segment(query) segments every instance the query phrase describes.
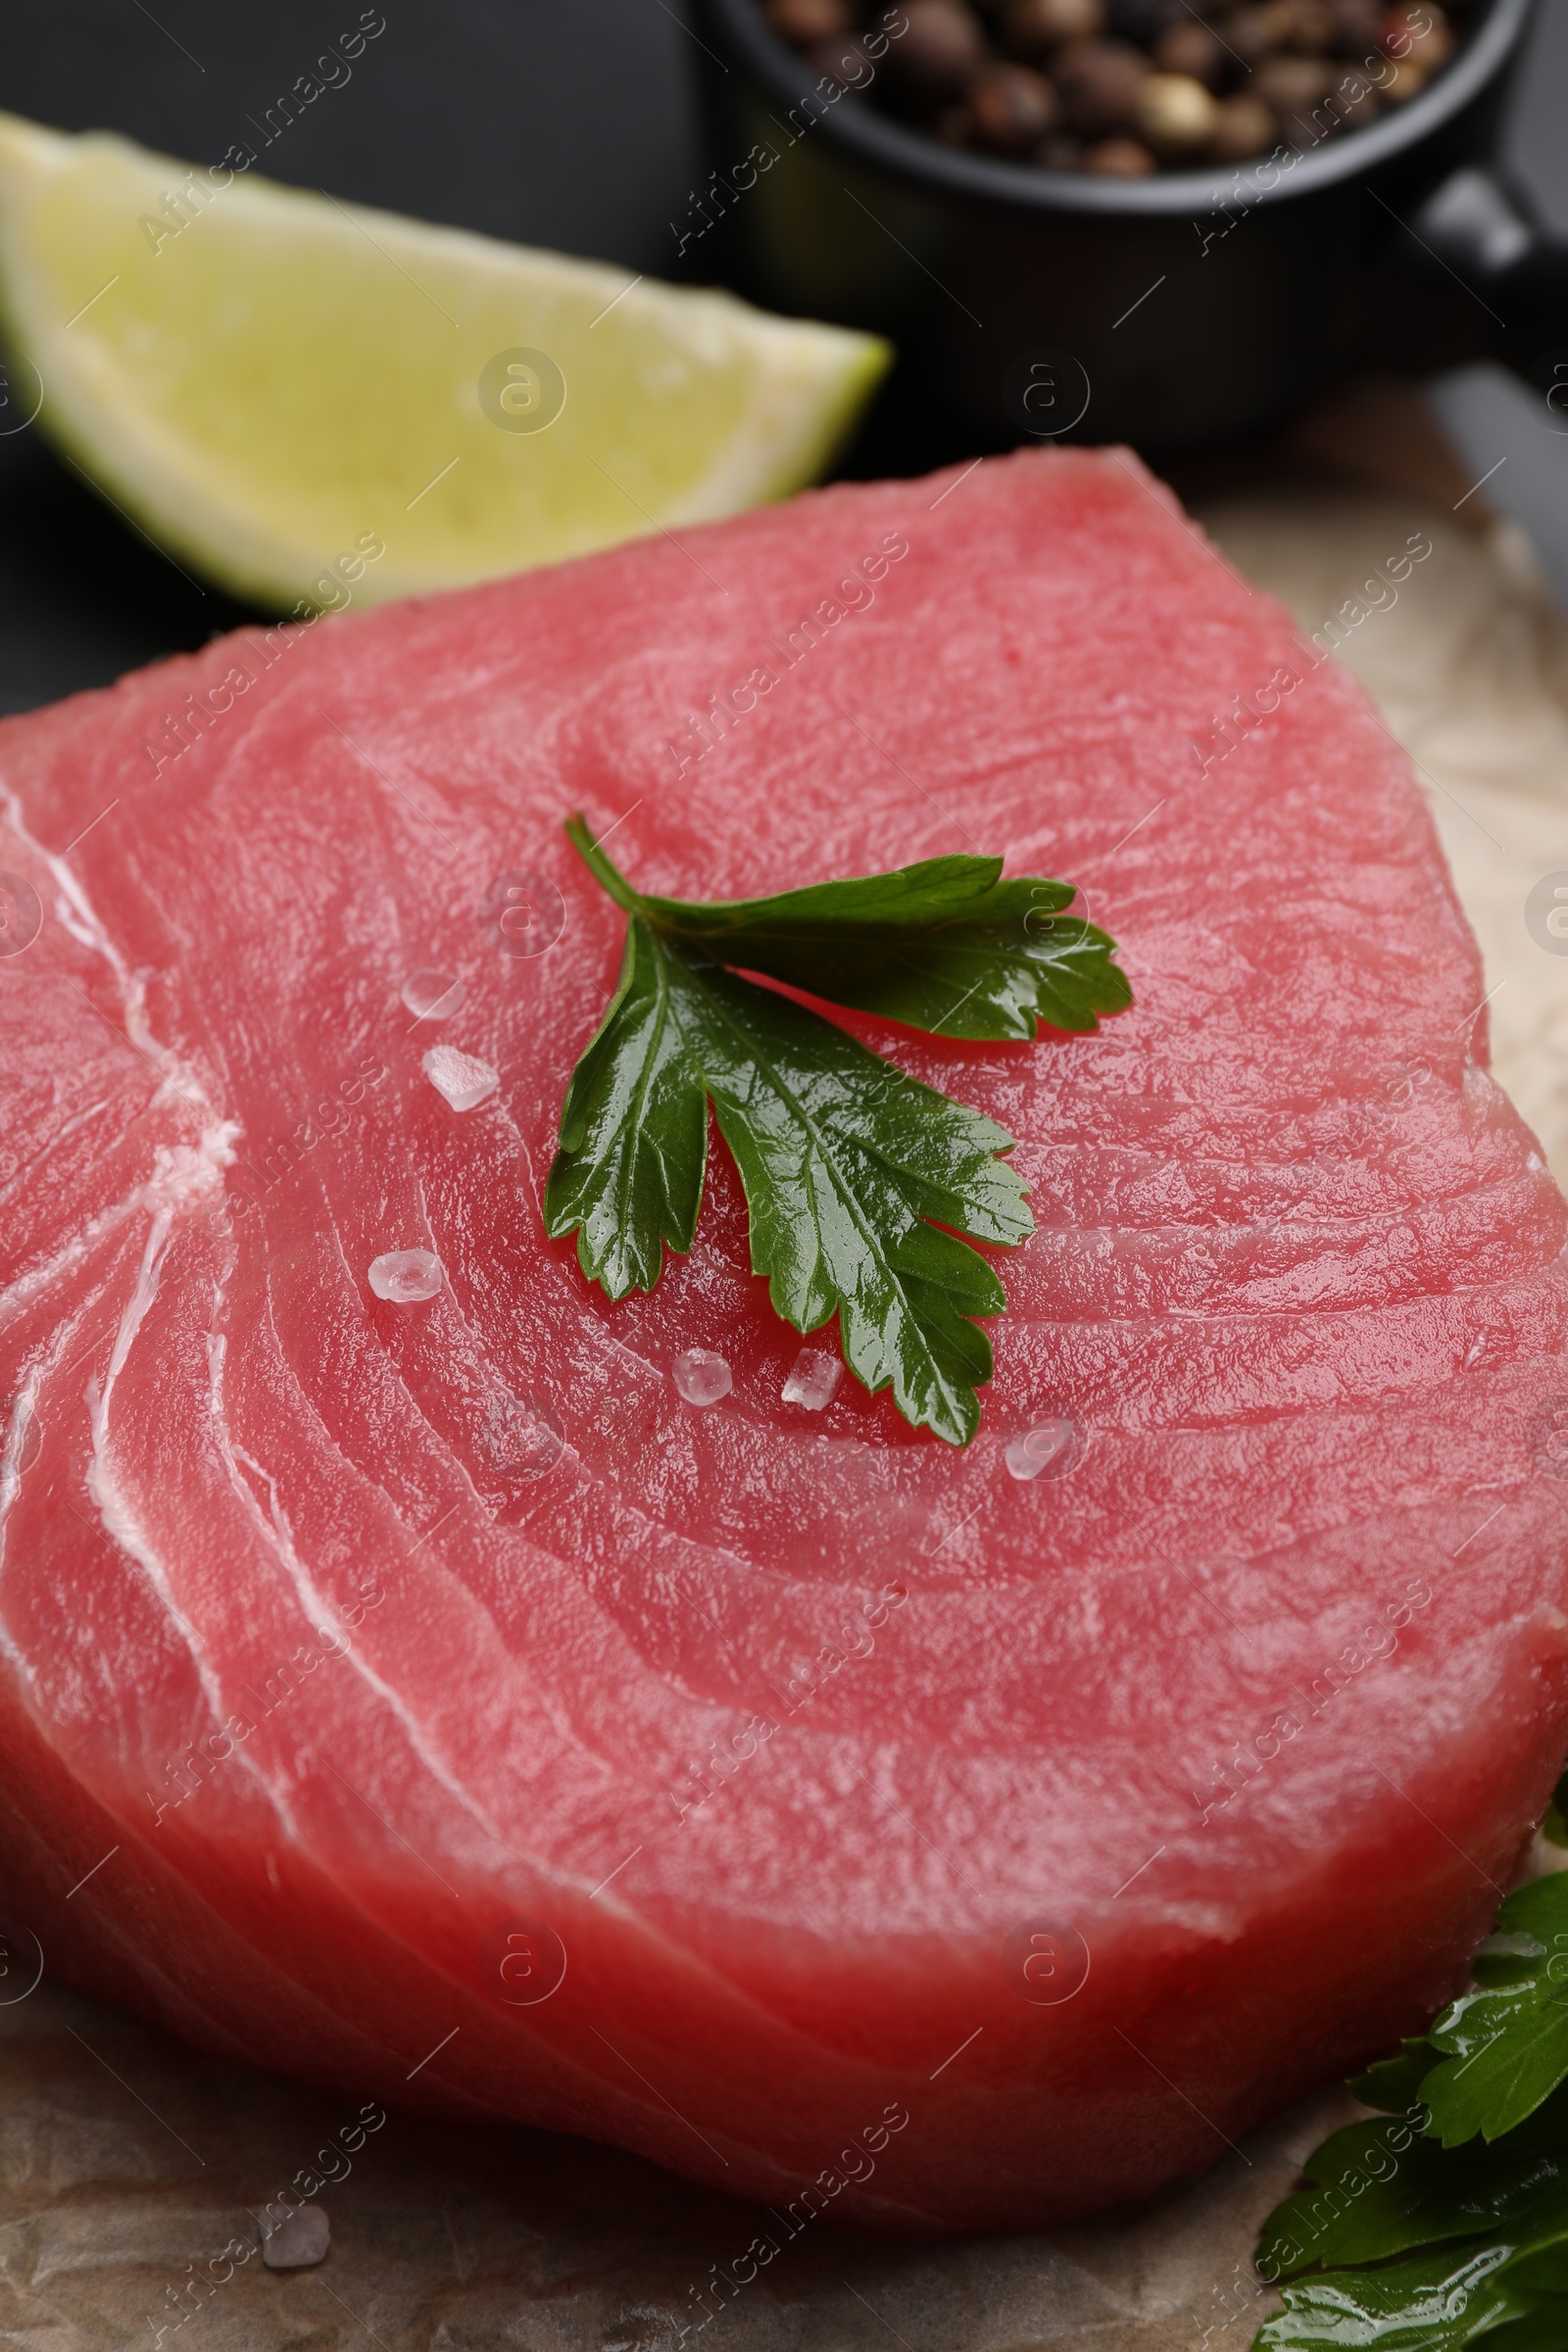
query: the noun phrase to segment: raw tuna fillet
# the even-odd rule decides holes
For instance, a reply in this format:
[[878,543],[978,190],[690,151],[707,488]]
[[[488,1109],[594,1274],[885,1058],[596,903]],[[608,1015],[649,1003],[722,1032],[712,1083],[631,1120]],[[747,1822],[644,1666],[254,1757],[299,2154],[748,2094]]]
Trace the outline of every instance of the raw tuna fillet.
[[[1564,1203],[1487,1066],[1485,982],[1408,766],[1356,687],[1229,571],[1137,465],[1121,455],[1031,454],[931,481],[857,487],[465,594],[234,638],[0,729],[13,922],[0,967],[7,1126],[0,1856],[12,1944],[198,2042],[407,2108],[569,2129],[772,2204],[778,2249],[820,2211],[915,2232],[1050,2223],[1201,2168],[1263,2115],[1416,2027],[1458,1985],[1561,1763],[1567,1699]],[[718,1149],[697,1244],[651,1294],[612,1306],[539,1216],[564,1088],[614,982],[623,922],[561,835],[578,806],[644,888],[693,897],[754,894],[970,848],[1081,883],[1138,996],[1095,1036],[966,1046],[844,1016],[849,1027],[1012,1132],[1040,1229],[999,1261],[1009,1295],[979,1439],[957,1451],[803,1352],[751,1273],[739,1182]]]

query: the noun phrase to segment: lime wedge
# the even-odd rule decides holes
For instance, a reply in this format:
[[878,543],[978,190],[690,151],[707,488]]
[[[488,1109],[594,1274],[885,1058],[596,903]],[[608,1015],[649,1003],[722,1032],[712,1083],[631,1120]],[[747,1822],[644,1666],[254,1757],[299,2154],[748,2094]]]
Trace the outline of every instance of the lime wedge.
[[672,288],[623,271],[301,193],[259,176],[249,148],[231,148],[221,165],[194,170],[108,134],[66,135],[0,114],[0,317],[13,360],[8,395],[12,418],[39,402],[39,422],[95,484],[166,550],[235,594],[275,610],[371,601],[466,583],[730,513],[798,489],[826,465],[889,363],[889,347],[870,336],[767,316],[723,293]]

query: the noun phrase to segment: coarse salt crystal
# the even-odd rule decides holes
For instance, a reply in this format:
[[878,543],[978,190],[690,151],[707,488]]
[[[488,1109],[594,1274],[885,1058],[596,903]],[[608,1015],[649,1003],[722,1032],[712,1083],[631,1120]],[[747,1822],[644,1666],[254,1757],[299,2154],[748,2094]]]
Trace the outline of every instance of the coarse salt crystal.
[[323,2260],[329,2248],[330,2232],[328,2217],[319,2206],[303,2204],[265,2234],[262,2249],[265,2266],[275,2270],[308,2267]]
[[843,1371],[842,1359],[828,1352],[803,1348],[799,1352],[782,1391],[782,1401],[798,1404],[810,1411],[819,1411],[825,1408],[835,1393]]
[[1044,1476],[1062,1477],[1075,1466],[1082,1452],[1082,1436],[1077,1424],[1070,1416],[1057,1414],[1010,1440],[1004,1449],[1004,1462],[1010,1477],[1020,1482],[1031,1482]]
[[447,1019],[460,1008],[466,993],[465,981],[446,972],[424,967],[405,980],[400,993],[403,1004],[418,1020],[437,1021]]
[[376,1297],[394,1303],[411,1303],[427,1301],[439,1295],[443,1284],[443,1271],[438,1257],[429,1250],[416,1249],[386,1252],[376,1257],[368,1267],[369,1286]]
[[683,1400],[703,1409],[715,1403],[731,1391],[733,1384],[731,1368],[720,1353],[703,1348],[692,1348],[676,1355],[672,1368],[674,1383]]
[[500,1083],[500,1075],[493,1065],[445,1044],[430,1048],[422,1057],[421,1066],[427,1076],[455,1111],[466,1112],[477,1106],[496,1092]]

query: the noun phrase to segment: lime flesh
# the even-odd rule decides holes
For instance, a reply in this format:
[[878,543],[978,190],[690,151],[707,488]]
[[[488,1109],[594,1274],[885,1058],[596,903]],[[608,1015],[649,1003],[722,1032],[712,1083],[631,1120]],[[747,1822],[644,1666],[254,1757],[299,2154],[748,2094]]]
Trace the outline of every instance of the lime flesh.
[[301,193],[232,165],[195,170],[107,134],[64,135],[0,113],[0,318],[13,358],[12,392],[92,480],[170,553],[233,593],[275,610],[371,601],[487,578],[783,497],[816,476],[852,426],[892,356],[877,338],[762,314],[724,293],[672,288],[632,273]]

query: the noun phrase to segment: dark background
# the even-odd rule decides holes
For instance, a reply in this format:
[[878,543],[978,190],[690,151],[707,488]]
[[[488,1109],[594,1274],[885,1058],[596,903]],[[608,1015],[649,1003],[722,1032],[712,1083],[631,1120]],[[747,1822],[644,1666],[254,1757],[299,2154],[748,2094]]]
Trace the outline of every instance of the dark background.
[[[266,158],[270,174],[341,196],[507,237],[674,275],[671,219],[681,216],[701,163],[692,68],[695,51],[677,0],[380,0],[387,29],[365,49],[348,83],[325,94]],[[113,128],[182,158],[211,163],[360,16],[360,0],[272,0],[257,9],[225,0],[74,0],[70,9],[0,0],[0,106],[65,129]],[[0,439],[0,711],[26,709],[205,638],[245,616],[216,593],[201,594],[132,533],[56,460],[35,430]],[[1534,54],[1521,77],[1509,147],[1514,170],[1551,223],[1568,238],[1568,0],[1545,0]],[[1498,499],[1536,530],[1551,563],[1558,524],[1568,552],[1568,442],[1522,434],[1497,484]],[[1503,447],[1507,412],[1474,384],[1448,419],[1464,439],[1471,411],[1482,448]]]

